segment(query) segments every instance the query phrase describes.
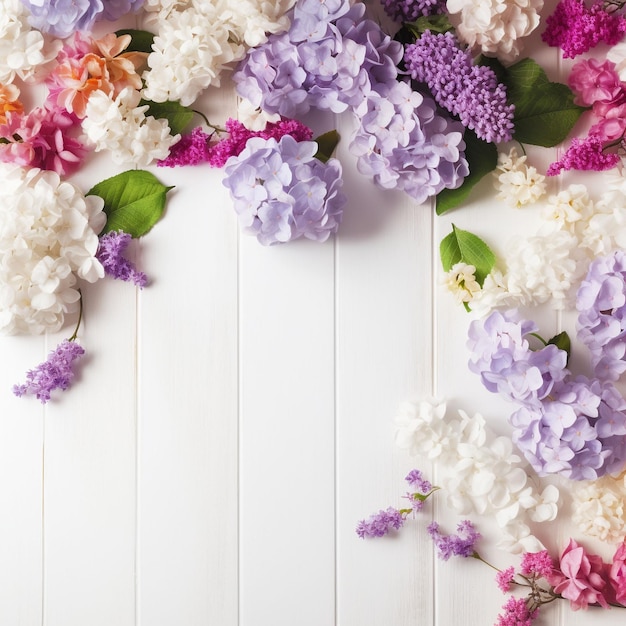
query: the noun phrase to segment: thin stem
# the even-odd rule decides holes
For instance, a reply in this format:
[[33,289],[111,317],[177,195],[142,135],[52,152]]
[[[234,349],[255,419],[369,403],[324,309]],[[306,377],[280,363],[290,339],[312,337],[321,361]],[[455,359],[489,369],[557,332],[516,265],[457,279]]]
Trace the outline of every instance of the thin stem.
[[75,341],[77,337],[78,331],[82,320],[83,310],[83,300],[82,293],[80,289],[78,289],[79,297],[80,295],[79,302],[79,315],[76,326],[74,332],[68,341]]

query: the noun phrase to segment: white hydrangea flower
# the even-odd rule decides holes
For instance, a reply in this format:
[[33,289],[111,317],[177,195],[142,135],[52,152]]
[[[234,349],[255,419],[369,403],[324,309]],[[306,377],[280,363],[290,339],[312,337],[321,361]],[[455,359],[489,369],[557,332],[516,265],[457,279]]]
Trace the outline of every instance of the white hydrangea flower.
[[279,114],[270,114],[257,107],[248,100],[246,99],[240,99],[238,105],[237,118],[247,129],[255,131],[264,130],[268,122],[274,123],[280,121],[281,117]]
[[595,210],[594,203],[588,192],[587,188],[583,185],[571,185],[562,191],[549,197],[542,210],[542,224],[538,233],[548,236],[555,232],[566,231],[577,237],[580,241],[583,237],[589,221]]
[[495,178],[494,185],[498,192],[496,198],[505,202],[510,206],[517,208],[536,202],[544,195],[546,190],[545,177],[537,171],[535,167],[527,165],[527,159],[525,155],[519,156],[517,150],[513,146],[508,153],[499,153],[498,158],[498,164],[493,174]]
[[29,13],[20,0],[0,0],[0,83],[10,83],[17,77],[23,80],[31,79],[39,68],[55,58],[61,45],[61,41],[47,41],[40,31],[31,28],[28,22]]
[[528,525],[518,520],[514,520],[508,524],[503,529],[503,533],[497,544],[499,548],[514,554],[519,554],[525,552],[539,552],[545,549],[544,545],[537,537],[533,535]]
[[620,542],[626,533],[626,516],[625,512],[626,486],[622,477],[617,479],[610,476],[604,476],[594,481],[585,481],[575,484],[572,490],[573,512],[572,520],[584,534],[598,538],[603,541]]
[[555,515],[559,494],[555,487],[548,487],[540,494],[528,479],[529,464],[514,452],[510,438],[496,436],[479,413],[471,416],[460,410],[457,417],[447,416],[445,402],[429,399],[418,403],[402,403],[397,420],[396,444],[412,453],[437,461],[438,484],[447,494],[447,502],[458,514],[465,515],[475,513],[494,516],[499,526],[506,529],[506,542],[517,549],[522,545],[540,545],[523,520],[528,517],[536,521],[553,520]]
[[119,164],[134,164],[140,167],[145,167],[154,161],[168,157],[170,147],[180,139],[179,135],[171,136],[168,121],[144,115],[149,106],[138,106],[141,94],[132,88],[125,88],[115,99],[101,91],[95,91],[89,98],[86,109],[86,116],[82,121],[82,128],[88,140],[94,147],[95,151],[110,150],[113,161]]
[[61,180],[55,172],[0,165],[0,331],[6,334],[27,333],[37,334],[46,331],[56,331],[62,326],[66,314],[76,312],[80,295],[76,289],[77,277],[93,283],[104,276],[104,269],[95,256],[98,248],[98,235],[107,219],[103,211],[103,200],[96,196],[85,197],[79,189],[69,182]]
[[525,296],[517,286],[508,284],[508,275],[495,267],[486,277],[481,290],[475,294],[471,304],[471,310],[478,317],[484,317],[496,308],[513,308],[521,306]]
[[621,81],[626,81],[626,42],[622,42],[610,48],[606,54],[607,59],[615,64],[615,70],[618,74]]
[[[153,45],[153,51],[148,58],[149,71],[144,74],[145,85],[144,94],[146,98],[158,102],[177,99],[185,106],[191,105],[208,86],[220,86],[220,76],[223,70],[232,68],[235,62],[243,58],[248,47],[257,46],[265,42],[269,33],[281,32],[289,28],[289,21],[284,13],[294,4],[293,0],[274,2],[263,0],[217,0],[211,3],[200,0],[191,0],[181,5],[173,2],[163,2],[157,23],[158,29]],[[156,9],[159,3],[154,3]]]
[[616,189],[611,189],[603,194],[595,206],[594,212],[588,219],[581,237],[581,243],[594,257],[608,255],[618,249],[626,249],[626,190]]
[[459,38],[472,47],[476,47],[489,56],[496,56],[503,61],[513,61],[519,56],[521,49],[521,39],[536,29],[540,22],[539,13],[543,6],[543,0],[447,0],[447,9],[456,19],[455,24]]
[[456,263],[444,276],[444,285],[455,297],[458,302],[470,302],[481,289],[481,288],[475,277],[476,268],[472,265],[464,263]]

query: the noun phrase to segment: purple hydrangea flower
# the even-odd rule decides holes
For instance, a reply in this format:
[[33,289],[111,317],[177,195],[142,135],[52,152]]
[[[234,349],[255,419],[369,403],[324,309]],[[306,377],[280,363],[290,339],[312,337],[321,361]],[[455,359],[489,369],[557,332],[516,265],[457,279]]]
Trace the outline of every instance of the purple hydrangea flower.
[[481,536],[476,530],[473,524],[468,520],[464,520],[457,525],[457,535],[445,535],[440,532],[440,525],[436,522],[432,522],[427,529],[437,549],[439,558],[443,560],[447,560],[452,556],[460,556],[466,558],[476,556],[475,544]]
[[65,38],[77,31],[90,31],[97,20],[104,10],[104,3],[100,0],[21,0],[30,13],[29,23],[35,28],[61,38]]
[[357,128],[350,144],[350,150],[357,158],[357,167],[360,173],[370,177],[381,189],[397,188],[402,190],[420,204],[446,188],[452,189],[459,187],[469,172],[469,167],[464,155],[463,126],[438,114],[433,101],[412,90],[408,83],[396,81],[390,85],[381,85],[368,96]]
[[141,288],[145,287],[147,283],[147,278],[145,274],[137,270],[131,261],[125,258],[124,254],[129,244],[132,239],[131,235],[122,231],[111,231],[101,236],[99,240],[99,245],[96,256],[103,266],[106,274],[116,279],[134,283],[137,286]]
[[402,56],[402,46],[384,33],[377,23],[363,18],[365,7],[361,2],[351,7],[347,0],[324,2],[316,0],[301,0],[294,8],[291,28],[287,32],[270,36],[266,43],[250,50],[233,76],[239,94],[268,113],[278,113],[286,117],[298,117],[315,108],[339,113],[349,108],[358,109],[375,84],[394,81],[397,76],[397,64]]
[[237,156],[231,157],[226,163],[224,185],[229,189],[234,202],[234,208],[245,231],[256,236],[259,242],[265,245],[271,245],[303,237],[322,242],[339,228],[346,199],[340,192],[342,171],[340,162],[336,159],[329,159],[325,164],[315,158],[318,148],[317,143],[312,141],[298,142],[288,134],[279,139],[254,137],[247,141],[246,148]]
[[606,3],[602,0],[595,1],[591,7],[587,7],[583,0],[560,0],[553,14],[546,18],[546,28],[542,34],[543,41],[551,46],[560,47],[563,51],[564,58],[573,58],[589,50],[602,42],[612,46],[621,41],[626,31],[626,20],[623,15],[605,11]]
[[446,12],[446,4],[445,0],[381,0],[385,11],[393,20],[401,22],[412,22],[423,16],[439,14]]
[[590,264],[586,277],[582,282],[577,293],[577,308],[579,312],[577,327],[579,339],[588,347],[596,376],[603,380],[617,380],[626,370],[626,252],[619,250],[609,256],[596,258]]
[[367,520],[361,520],[358,524],[356,530],[357,535],[362,538],[369,537],[381,537],[387,534],[393,529],[398,530],[403,526],[405,518],[400,511],[392,507],[385,510],[381,510],[376,514],[371,515]]
[[486,66],[474,65],[470,51],[462,50],[456,37],[452,33],[434,34],[427,30],[416,42],[406,47],[404,58],[407,70],[414,80],[427,84],[436,102],[451,113],[459,117],[463,125],[475,131],[478,137],[488,142],[499,142],[508,141],[512,138],[514,105],[507,104],[506,88],[498,81],[492,69]]
[[102,17],[107,20],[111,21],[115,21],[126,15],[138,12],[144,3],[144,0],[107,0],[103,2],[104,6]]
[[13,392],[18,397],[25,395],[34,395],[44,404],[50,400],[51,392],[56,389],[66,390],[70,385],[74,377],[72,366],[74,361],[85,353],[84,349],[74,341],[64,340],[49,355],[46,361],[40,364],[34,369],[27,372],[26,383],[19,385],[14,385]]

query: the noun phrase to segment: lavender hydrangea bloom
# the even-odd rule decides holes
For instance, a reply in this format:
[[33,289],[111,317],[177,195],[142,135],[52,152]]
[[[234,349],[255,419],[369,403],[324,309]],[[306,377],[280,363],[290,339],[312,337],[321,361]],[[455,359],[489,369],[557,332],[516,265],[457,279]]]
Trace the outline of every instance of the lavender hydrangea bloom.
[[311,107],[341,113],[349,108],[358,109],[375,84],[395,80],[397,76],[397,64],[402,56],[402,45],[388,37],[375,22],[363,18],[365,7],[361,2],[351,7],[347,0],[321,3],[316,0],[300,0],[294,8],[291,27],[288,32],[270,36],[266,43],[251,50],[233,75],[239,95],[269,113],[277,113],[287,117],[297,117],[307,113]]
[[133,283],[141,288],[145,287],[147,283],[147,278],[145,274],[137,270],[130,260],[123,256],[132,238],[131,235],[122,231],[111,231],[101,236],[99,240],[99,245],[96,256],[103,266],[106,274],[114,278]]
[[112,21],[117,20],[126,15],[139,11],[144,3],[144,0],[108,0],[104,3],[104,7],[102,17],[107,20]]
[[285,134],[278,142],[273,138],[266,139],[259,137],[249,139],[244,150],[237,156],[230,157],[225,166],[225,177],[223,184],[229,189],[234,202],[234,208],[245,231],[256,236],[259,242],[265,245],[271,245],[303,237],[322,242],[339,228],[346,199],[340,191],[342,170],[339,160],[330,159],[325,164],[314,157],[319,147],[314,141],[297,142],[293,137]]
[[443,560],[447,560],[452,556],[460,556],[465,558],[472,557],[476,554],[475,549],[475,544],[481,536],[469,520],[464,520],[458,524],[457,529],[458,534],[454,535],[445,535],[440,532],[440,525],[436,522],[432,522],[427,529],[437,549],[439,558]]
[[588,347],[596,376],[603,380],[617,380],[626,370],[626,252],[618,250],[612,256],[595,258],[590,265],[586,278],[582,282],[577,294],[577,308],[579,312],[577,331],[579,339]]
[[369,537],[381,537],[386,535],[393,529],[398,530],[404,525],[404,518],[400,511],[390,506],[388,509],[379,511],[378,513],[371,516],[366,520],[362,520],[358,523],[356,531],[357,535],[362,538]]
[[460,123],[452,121],[437,114],[434,102],[411,89],[406,82],[394,82],[389,85],[379,85],[376,91],[372,91],[366,101],[361,118],[350,145],[350,150],[357,158],[357,167],[359,172],[370,177],[381,189],[397,188],[404,191],[420,204],[445,188],[453,189],[459,187],[470,170],[464,155],[463,127]]
[[510,140],[512,136],[514,105],[507,104],[506,88],[498,82],[495,74],[491,68],[473,64],[470,52],[461,49],[455,36],[450,33],[434,34],[427,30],[416,42],[406,47],[404,59],[408,71],[414,80],[427,84],[436,102],[451,113],[458,116],[464,126],[475,131],[476,135],[485,141],[497,143]]
[[385,11],[393,20],[401,22],[412,22],[423,16],[427,16],[446,13],[446,0],[381,0]]
[[64,38],[77,31],[89,31],[104,9],[103,0],[21,0],[30,13],[29,22],[33,27],[57,37]]
[[13,390],[14,394],[19,397],[26,395],[34,395],[44,404],[50,400],[51,392],[56,389],[66,390],[70,385],[74,377],[72,366],[75,360],[84,354],[84,349],[73,341],[65,340],[56,347],[49,355],[47,360],[28,372],[26,378],[26,383],[19,385],[14,385]]

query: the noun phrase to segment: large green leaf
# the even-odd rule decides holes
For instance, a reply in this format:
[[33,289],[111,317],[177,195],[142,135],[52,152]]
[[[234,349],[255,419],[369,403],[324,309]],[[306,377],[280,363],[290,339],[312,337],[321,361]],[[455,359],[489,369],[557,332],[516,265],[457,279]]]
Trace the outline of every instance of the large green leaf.
[[115,32],[115,36],[130,35],[131,37],[131,42],[125,51],[126,52],[133,51],[151,53],[152,51],[152,46],[154,39],[154,35],[148,31],[131,29],[123,29]]
[[172,135],[182,133],[190,123],[194,115],[194,111],[188,107],[182,105],[176,101],[168,101],[161,103],[154,102],[149,100],[141,100],[139,105],[148,105],[148,109],[147,114],[156,118],[167,119]]
[[491,271],[495,264],[495,255],[484,241],[472,233],[456,228],[453,223],[451,233],[440,242],[440,255],[444,271],[448,272],[456,263],[462,262],[474,266],[476,281],[482,286],[486,277]]
[[318,150],[315,156],[317,159],[325,163],[330,159],[340,140],[340,134],[335,130],[331,130],[319,136],[315,140],[318,145]]
[[565,139],[586,108],[574,104],[574,95],[567,85],[551,82],[541,67],[533,59],[524,59],[506,69],[502,79],[507,88],[507,100],[515,105],[514,122],[515,126],[514,139],[522,143],[537,145],[547,147],[553,147]]
[[165,207],[167,192],[173,188],[164,186],[151,172],[143,170],[129,170],[105,180],[95,185],[87,194],[100,196],[104,201],[104,210],[107,215],[107,221],[103,233],[121,230],[136,238],[145,234],[158,222],[162,215]]
[[436,196],[436,213],[440,215],[460,205],[466,200],[474,186],[486,175],[495,169],[498,159],[497,149],[495,144],[480,140],[473,131],[466,129],[464,136],[466,146],[465,156],[469,164],[469,174],[458,189],[444,189]]

